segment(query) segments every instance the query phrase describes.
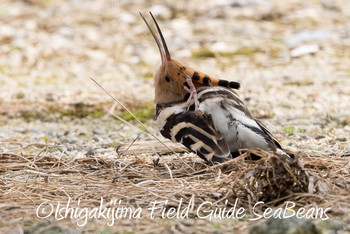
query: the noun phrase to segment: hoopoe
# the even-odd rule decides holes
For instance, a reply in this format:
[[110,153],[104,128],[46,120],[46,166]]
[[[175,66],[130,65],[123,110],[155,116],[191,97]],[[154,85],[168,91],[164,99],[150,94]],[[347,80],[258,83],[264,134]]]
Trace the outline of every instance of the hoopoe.
[[161,58],[161,62],[154,75],[154,80],[156,112],[158,126],[162,135],[167,138],[175,142],[180,142],[207,162],[223,162],[237,155],[240,149],[257,149],[277,151],[281,154],[285,154],[280,145],[269,130],[258,120],[253,117],[247,108],[232,89],[239,89],[240,85],[238,82],[224,80],[215,78],[185,65],[170,56],[167,45],[157,22],[151,12],[149,12],[155,24],[162,43],[160,41],[146,20],[140,12],[140,14],[152,35],[159,49]]

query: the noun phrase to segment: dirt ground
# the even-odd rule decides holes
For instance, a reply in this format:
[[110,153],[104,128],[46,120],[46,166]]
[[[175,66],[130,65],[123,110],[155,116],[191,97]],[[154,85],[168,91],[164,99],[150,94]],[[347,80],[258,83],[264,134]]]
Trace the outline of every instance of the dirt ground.
[[[257,170],[263,170],[262,174],[272,172],[264,166],[269,165],[294,178],[290,188],[281,186],[274,187],[282,194],[272,194],[259,209],[259,214],[269,207],[275,210],[285,206],[289,200],[297,205],[288,212],[296,211],[300,208],[330,208],[328,221],[317,218],[311,220],[320,231],[327,233],[346,233],[350,230],[350,2],[346,0],[297,0],[287,1],[269,0],[157,1],[95,1],[5,0],[0,3],[0,233],[83,233],[87,232],[106,233],[122,232],[141,233],[248,233],[252,224],[265,220],[249,220],[254,216],[253,207],[271,187],[262,188],[266,178],[255,176]],[[208,166],[192,153],[173,154],[116,152],[118,145],[144,141],[144,148],[152,149],[155,138],[148,133],[90,79],[94,79],[131,110],[149,129],[162,139],[157,129],[153,99],[152,75],[160,59],[157,47],[139,14],[141,11],[149,20],[148,11],[152,11],[158,20],[172,56],[197,69],[213,76],[241,82],[241,88],[238,92],[254,116],[262,120],[279,140],[284,148],[297,155],[310,176],[308,182],[302,185],[304,172],[291,170],[282,161],[275,162],[267,152],[261,162],[249,162],[240,158],[224,166]],[[59,212],[48,217],[42,214],[50,210],[50,204],[56,209],[58,205],[93,209],[100,206],[102,198],[104,207],[125,207],[133,211],[133,217],[116,218],[113,224],[104,218],[84,220],[74,216],[62,217]],[[246,210],[246,216],[239,218],[200,218],[195,211],[201,203],[211,202],[213,209],[233,208],[235,202],[238,197],[238,207]],[[183,211],[188,206],[190,216],[163,218],[159,208],[154,218],[150,215],[152,204],[158,200],[167,211],[173,207]],[[138,217],[137,210],[142,210],[142,218]]]

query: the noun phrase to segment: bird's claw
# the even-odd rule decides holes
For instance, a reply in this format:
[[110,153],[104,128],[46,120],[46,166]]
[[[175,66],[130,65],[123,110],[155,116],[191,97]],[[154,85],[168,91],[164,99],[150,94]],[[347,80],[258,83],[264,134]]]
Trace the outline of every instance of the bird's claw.
[[195,107],[195,112],[198,116],[203,115],[203,113],[199,108],[199,103],[197,95],[197,92],[195,87],[193,83],[191,78],[188,75],[186,78],[187,85],[188,83],[189,88],[185,86],[184,87],[186,91],[190,93],[190,96],[187,101],[187,105],[191,105],[190,104],[193,98]]

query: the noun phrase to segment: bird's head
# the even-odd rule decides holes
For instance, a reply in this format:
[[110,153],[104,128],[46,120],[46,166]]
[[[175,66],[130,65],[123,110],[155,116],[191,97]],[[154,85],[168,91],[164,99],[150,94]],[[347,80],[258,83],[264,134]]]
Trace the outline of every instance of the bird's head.
[[161,40],[160,42],[153,30],[141,13],[140,14],[146,24],[152,35],[159,49],[161,58],[161,62],[154,74],[155,98],[155,104],[164,103],[182,100],[187,93],[183,86],[186,85],[186,77],[190,77],[195,87],[208,86],[222,86],[237,89],[239,89],[240,85],[238,82],[223,80],[212,77],[192,68],[187,66],[183,64],[179,61],[171,57],[166,43],[159,26],[157,22],[151,12],[149,12],[155,24]]

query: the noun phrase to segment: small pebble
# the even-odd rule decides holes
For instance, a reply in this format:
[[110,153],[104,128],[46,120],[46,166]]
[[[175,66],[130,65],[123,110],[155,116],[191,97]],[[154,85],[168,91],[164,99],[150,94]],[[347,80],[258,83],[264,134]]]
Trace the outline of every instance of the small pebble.
[[87,151],[86,156],[91,156],[95,155],[95,150],[92,148],[91,148]]
[[69,140],[68,138],[68,143],[71,144],[76,144],[77,143],[77,139],[75,138],[70,138]]
[[134,23],[136,21],[136,17],[132,14],[124,12],[120,14],[120,20],[124,23]]
[[220,193],[215,192],[211,194],[216,198],[219,198],[223,195]]
[[54,100],[53,94],[47,94],[45,100],[49,102],[55,101],[55,98]]
[[319,0],[319,1],[322,6],[323,7],[329,10],[338,11],[340,11],[340,9],[336,2],[337,1],[329,0]]
[[290,52],[291,57],[299,57],[308,54],[314,54],[318,52],[319,50],[319,46],[314,44],[310,45],[302,45],[297,47]]
[[349,172],[346,168],[342,168],[344,169],[341,169],[341,172],[345,174],[349,174]]
[[90,165],[89,168],[89,169],[94,170],[100,170],[101,168],[97,166]]
[[338,233],[339,230],[343,230],[344,229],[344,225],[343,221],[337,220],[335,220],[331,218],[330,219],[324,220],[317,220],[316,225],[318,227],[324,230],[328,230],[332,232],[325,232],[328,233]]
[[345,142],[347,141],[347,138],[342,136],[338,137],[335,139],[336,141]]
[[63,135],[59,133],[56,133],[56,138],[60,139],[60,137],[61,139]]
[[315,41],[324,41],[330,39],[332,35],[332,32],[328,30],[324,29],[318,29],[314,30],[304,30],[297,33],[289,36],[283,39],[284,43],[285,43],[291,48],[295,48],[302,45],[304,42]]
[[307,140],[309,138],[305,135],[301,135],[300,138],[302,140]]
[[112,133],[111,131],[108,135],[109,138],[118,137],[119,136],[118,132],[114,131]]
[[160,18],[165,19],[167,19],[171,17],[171,12],[169,8],[163,5],[154,5],[150,8],[150,12],[152,12],[154,16],[158,19]]
[[314,138],[317,140],[319,140],[325,138],[325,135],[319,135]]
[[97,129],[93,129],[92,133],[97,135],[101,135],[102,134],[102,130],[99,128],[95,128]]
[[253,224],[250,228],[249,233],[250,234],[260,234],[273,233],[278,234],[291,233],[295,234],[300,233],[319,234],[321,233],[317,230],[315,225],[313,224],[311,220],[305,219],[299,219],[294,216],[288,219],[270,218],[263,222]]

